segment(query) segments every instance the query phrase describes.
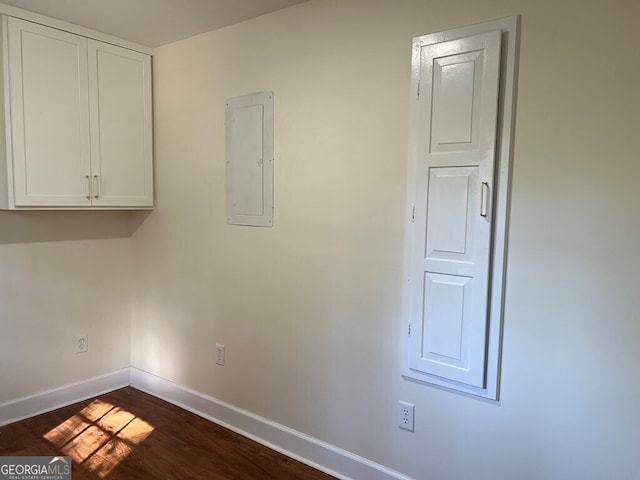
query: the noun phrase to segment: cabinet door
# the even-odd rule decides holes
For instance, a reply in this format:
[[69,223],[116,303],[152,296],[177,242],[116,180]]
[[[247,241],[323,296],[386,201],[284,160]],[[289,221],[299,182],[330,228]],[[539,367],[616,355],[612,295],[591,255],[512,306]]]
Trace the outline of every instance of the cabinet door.
[[151,207],[153,203],[151,73],[151,61],[150,56],[119,47],[89,40],[88,50],[89,64],[89,84],[93,197],[93,206],[130,207]]
[[87,39],[55,29],[9,17],[8,28],[9,80],[10,84],[14,198],[15,206],[89,206],[90,154],[88,120]]
[[409,305],[411,329],[408,344],[408,372],[412,377],[451,387],[464,384],[466,390],[483,394],[487,387],[487,334],[489,330],[489,302],[491,271],[490,263],[493,219],[492,198],[494,175],[501,50],[501,32],[496,30],[462,38],[419,46],[414,59],[420,87],[415,98],[414,134],[412,148],[415,153],[411,176],[414,206],[412,223],[408,231],[411,239],[407,263],[410,282]]

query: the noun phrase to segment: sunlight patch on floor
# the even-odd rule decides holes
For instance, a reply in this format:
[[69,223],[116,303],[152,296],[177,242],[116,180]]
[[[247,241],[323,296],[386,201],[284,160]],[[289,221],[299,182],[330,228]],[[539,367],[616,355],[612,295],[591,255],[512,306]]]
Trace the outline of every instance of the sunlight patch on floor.
[[145,440],[154,430],[153,426],[126,410],[103,400],[95,400],[81,411],[63,422],[45,434],[44,438],[57,447],[61,452],[71,457],[73,461],[104,478],[124,459],[133,452],[135,446]]

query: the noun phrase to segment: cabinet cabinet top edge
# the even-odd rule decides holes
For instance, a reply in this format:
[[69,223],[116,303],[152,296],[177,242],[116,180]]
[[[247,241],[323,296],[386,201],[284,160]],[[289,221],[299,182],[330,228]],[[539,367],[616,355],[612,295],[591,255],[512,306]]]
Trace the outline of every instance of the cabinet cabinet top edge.
[[13,17],[65,31],[85,37],[93,39],[143,53],[152,56],[154,52],[153,48],[111,35],[61,20],[50,17],[23,9],[0,3],[0,15]]

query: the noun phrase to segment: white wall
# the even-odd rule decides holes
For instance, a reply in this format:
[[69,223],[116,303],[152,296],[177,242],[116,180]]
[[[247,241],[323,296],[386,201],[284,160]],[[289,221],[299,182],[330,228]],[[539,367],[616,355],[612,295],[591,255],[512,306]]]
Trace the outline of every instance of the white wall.
[[[638,4],[630,0],[314,0],[296,7],[158,49],[155,59],[157,210],[134,215],[131,240],[126,212],[0,212],[0,366],[0,402],[120,368],[129,364],[129,277],[132,285],[131,360],[133,365],[289,426],[420,479],[579,479],[633,478],[639,469],[640,380],[634,369],[640,362],[639,279],[640,194],[635,184],[640,172],[636,140],[640,125]],[[522,14],[522,38],[507,286],[501,404],[497,405],[400,379],[401,299],[410,45],[413,36],[518,13]],[[273,230],[227,226],[224,221],[224,99],[262,89],[275,92],[275,225]],[[401,432],[394,422],[398,399],[416,403],[416,433]],[[74,356],[68,346],[78,329],[90,334],[90,353]],[[227,345],[227,366],[214,366],[214,343]]]
[[[245,23],[160,48],[155,56],[156,134],[158,209],[141,223],[133,238],[135,269],[131,359],[134,365],[317,437],[417,478],[580,479],[631,478],[639,471],[640,381],[634,367],[640,363],[639,266],[637,239],[640,234],[637,133],[640,129],[637,55],[639,10],[632,1],[317,0]],[[413,36],[518,13],[522,15],[522,36],[505,321],[501,404],[497,405],[400,379],[401,299],[410,45]],[[273,230],[227,226],[224,215],[224,99],[263,89],[275,92],[275,225]],[[400,398],[416,404],[416,433],[406,433],[395,426],[396,403]],[[214,366],[214,343],[227,345],[227,365]]]
[[[129,214],[125,212],[18,212],[0,211],[0,404],[127,367],[130,362],[130,239]],[[75,335],[89,334],[89,352],[81,354],[74,354]]]

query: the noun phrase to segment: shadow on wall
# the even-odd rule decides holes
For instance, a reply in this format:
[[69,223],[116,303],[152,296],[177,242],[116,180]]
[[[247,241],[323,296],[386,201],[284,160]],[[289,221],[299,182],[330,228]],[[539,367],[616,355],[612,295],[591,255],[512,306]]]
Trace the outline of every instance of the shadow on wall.
[[25,243],[98,239],[127,238],[135,231],[151,212],[109,211],[0,211],[0,244]]

